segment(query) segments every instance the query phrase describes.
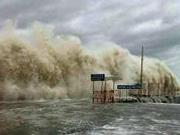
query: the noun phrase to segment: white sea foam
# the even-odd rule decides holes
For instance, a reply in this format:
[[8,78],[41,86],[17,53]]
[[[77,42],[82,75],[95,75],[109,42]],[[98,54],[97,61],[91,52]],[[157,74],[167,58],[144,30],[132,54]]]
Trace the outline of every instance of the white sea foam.
[[95,135],[107,135],[111,134],[116,135],[130,135],[136,133],[133,131],[131,131],[127,129],[123,128],[119,126],[105,125],[101,128],[95,129],[95,130],[90,133],[90,134]]

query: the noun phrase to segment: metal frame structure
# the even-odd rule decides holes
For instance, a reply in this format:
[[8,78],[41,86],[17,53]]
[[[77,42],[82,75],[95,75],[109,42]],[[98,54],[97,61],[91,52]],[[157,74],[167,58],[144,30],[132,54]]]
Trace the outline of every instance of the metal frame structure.
[[[100,77],[100,74],[92,74],[91,76],[91,80],[93,85],[93,89],[92,92],[93,90],[92,100],[93,98],[92,102],[95,103],[113,103],[115,102],[114,97],[115,87],[115,83],[117,80],[121,80],[122,79],[116,76],[111,76],[105,77],[104,75],[104,78],[98,78],[99,75]],[[108,90],[107,89],[107,81],[112,81],[113,83],[113,85],[112,89]],[[95,82],[101,82],[101,86],[100,90],[95,90]],[[97,78],[98,79],[92,79],[92,76],[94,76],[97,75]],[[101,73],[102,77],[103,75]]]
[[[106,77],[105,74],[92,74],[91,76],[91,80],[93,84],[93,103],[108,103],[121,102],[121,99],[122,91],[127,90],[125,91],[126,99],[127,102],[127,91],[129,95],[128,96],[137,98],[138,99],[141,97],[157,97],[163,96],[167,97],[172,96],[176,97],[176,91],[178,91],[174,89],[170,91],[169,92],[169,88],[165,88],[165,86],[160,84],[161,83],[150,83],[144,84],[143,77],[143,68],[144,52],[144,48],[142,45],[141,52],[141,63],[140,76],[139,80],[137,84],[127,85],[121,84],[123,85],[118,85],[117,89],[119,89],[120,90],[115,90],[115,82],[119,80],[123,80],[120,77],[116,76],[110,76]],[[107,91],[106,85],[107,81],[113,81],[112,89],[108,90]],[[101,82],[101,86],[100,90],[95,90],[95,83],[96,81]],[[115,100],[115,96],[117,95],[119,99],[117,100]],[[161,89],[164,89],[162,92]]]

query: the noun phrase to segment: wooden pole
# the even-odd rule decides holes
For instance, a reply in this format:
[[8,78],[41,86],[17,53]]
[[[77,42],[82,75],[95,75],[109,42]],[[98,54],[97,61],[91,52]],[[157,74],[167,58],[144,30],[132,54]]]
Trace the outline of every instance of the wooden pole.
[[[144,49],[142,45],[141,54],[141,65],[140,78],[140,82],[141,86],[143,85],[143,61]],[[142,94],[142,92],[143,88],[141,87],[140,94],[141,96]]]

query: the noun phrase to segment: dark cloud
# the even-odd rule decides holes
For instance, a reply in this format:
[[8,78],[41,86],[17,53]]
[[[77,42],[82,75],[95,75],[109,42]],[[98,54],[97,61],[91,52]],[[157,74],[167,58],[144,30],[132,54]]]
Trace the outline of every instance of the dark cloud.
[[21,27],[26,27],[30,24],[35,21],[39,21],[45,23],[50,23],[54,25],[55,23],[62,22],[66,23],[69,20],[77,16],[81,11],[86,9],[86,7],[88,4],[89,3],[83,0],[74,1],[70,0],[30,0],[26,1],[20,0],[5,0],[1,2],[3,3],[0,7],[0,18],[1,22],[5,21],[7,19],[13,19],[17,21],[18,21],[18,26]]
[[[139,54],[139,50],[141,45],[145,46],[146,55],[151,56],[162,58],[170,57],[167,62],[172,64],[175,59],[180,58],[180,56],[175,56],[174,54],[178,55],[177,53],[173,53],[173,51],[177,51],[173,48],[180,49],[180,39],[180,0],[149,0],[151,1],[143,0],[112,0],[110,1],[104,0],[39,0],[1,0],[0,9],[0,28],[8,19],[17,20],[18,28],[23,29],[29,28],[34,21],[38,21],[45,24],[50,25],[55,27],[55,34],[74,34],[79,36],[85,44],[94,41],[98,40],[111,41],[129,49],[133,54]],[[171,66],[174,71],[179,73],[179,71]]]

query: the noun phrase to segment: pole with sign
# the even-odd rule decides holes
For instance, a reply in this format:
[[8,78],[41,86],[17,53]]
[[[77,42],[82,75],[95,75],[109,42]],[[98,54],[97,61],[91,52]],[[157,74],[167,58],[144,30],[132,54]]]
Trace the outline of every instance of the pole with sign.
[[[94,93],[95,90],[95,81],[101,81],[101,92],[102,94],[103,86],[103,82],[105,79],[105,74],[91,74],[91,80],[93,83],[93,104],[95,101],[95,96],[94,98],[95,94],[94,96],[95,92]],[[99,99],[101,100],[103,99]],[[102,102],[103,101],[101,101],[101,102]]]

